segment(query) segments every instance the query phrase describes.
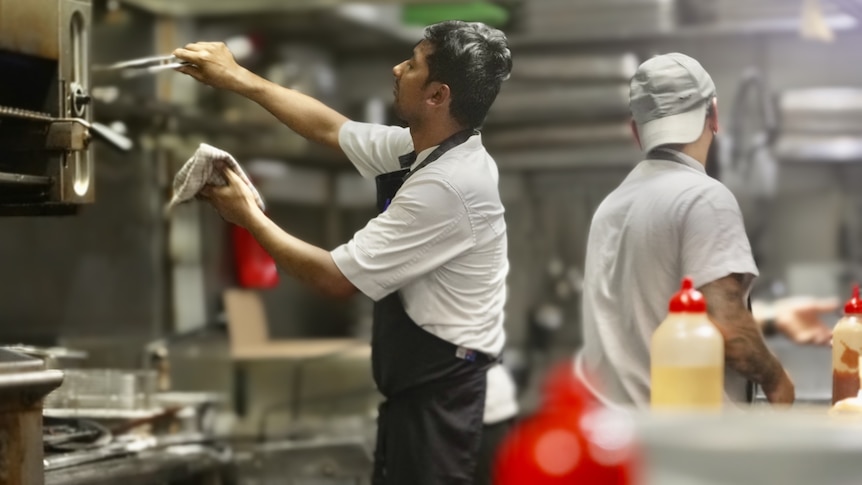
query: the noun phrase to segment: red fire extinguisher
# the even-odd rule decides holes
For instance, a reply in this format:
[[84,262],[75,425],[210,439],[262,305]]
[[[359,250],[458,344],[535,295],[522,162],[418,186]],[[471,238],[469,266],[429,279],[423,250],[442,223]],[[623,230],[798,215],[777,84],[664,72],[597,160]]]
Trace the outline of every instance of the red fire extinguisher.
[[606,409],[590,393],[573,372],[571,361],[567,361],[552,369],[543,388],[543,401],[539,410],[533,415],[521,422],[506,438],[498,451],[496,459],[494,485],[633,485],[637,479],[637,458],[635,449],[633,428],[624,415]]
[[269,254],[246,229],[236,225],[231,225],[231,236],[233,245],[235,266],[237,278],[237,283],[240,287],[261,289],[272,288],[278,285],[279,279],[276,263]]

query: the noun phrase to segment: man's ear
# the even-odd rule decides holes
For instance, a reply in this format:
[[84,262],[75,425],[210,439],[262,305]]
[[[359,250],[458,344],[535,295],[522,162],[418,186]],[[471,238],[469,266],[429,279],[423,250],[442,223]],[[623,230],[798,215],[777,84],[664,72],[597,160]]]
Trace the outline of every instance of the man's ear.
[[720,130],[718,113],[717,98],[715,97],[711,100],[711,104],[710,115],[708,121],[713,134],[717,134]]
[[634,119],[632,119],[630,123],[630,127],[633,135],[640,149],[643,149],[637,125]]
[[432,89],[431,94],[426,100],[426,103],[433,106],[441,106],[449,102],[451,98],[451,90],[447,84],[438,82],[432,82],[430,88]]

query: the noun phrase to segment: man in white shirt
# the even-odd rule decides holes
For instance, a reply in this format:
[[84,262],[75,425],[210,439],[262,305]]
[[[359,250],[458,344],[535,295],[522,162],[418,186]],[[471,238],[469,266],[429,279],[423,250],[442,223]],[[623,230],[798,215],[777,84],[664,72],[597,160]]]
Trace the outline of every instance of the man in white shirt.
[[178,70],[215,87],[232,90],[260,104],[297,133],[309,139],[342,151],[363,176],[377,180],[379,214],[347,243],[329,252],[300,241],[279,228],[259,210],[246,186],[231,172],[225,172],[229,186],[208,188],[202,193],[227,221],[246,227],[286,272],[323,293],[343,299],[359,291],[375,300],[372,342],[372,367],[376,384],[386,399],[380,409],[373,484],[463,485],[473,483],[485,409],[486,375],[496,364],[504,345],[503,310],[508,269],[506,227],[498,189],[498,172],[477,131],[513,65],[504,33],[483,25],[452,21],[429,26],[408,60],[394,67],[394,108],[410,129],[352,122],[314,99],[266,81],[238,66],[227,48],[221,43],[196,43],[174,51],[177,57],[192,64]]
[[680,53],[653,57],[640,66],[631,82],[632,130],[647,157],[631,171],[624,181],[601,203],[593,218],[588,239],[583,300],[584,345],[577,364],[597,379],[596,386],[610,402],[624,405],[647,406],[650,400],[650,363],[649,346],[652,333],[666,316],[668,302],[684,276],[690,276],[707,301],[709,316],[725,337],[725,391],[727,400],[741,403],[751,398],[748,380],[760,385],[771,403],[793,403],[795,390],[785,370],[765,345],[759,327],[746,305],[751,285],[757,273],[738,204],[728,189],[705,173],[708,150],[718,129],[716,90],[712,79],[697,61]]

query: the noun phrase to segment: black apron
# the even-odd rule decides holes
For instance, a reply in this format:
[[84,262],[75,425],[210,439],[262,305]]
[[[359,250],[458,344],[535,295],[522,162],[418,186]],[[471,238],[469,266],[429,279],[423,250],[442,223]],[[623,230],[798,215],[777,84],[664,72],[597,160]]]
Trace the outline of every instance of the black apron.
[[[647,158],[650,159],[670,161],[680,163],[685,165],[686,164],[683,158],[677,154],[676,150],[663,149],[659,147],[653,150],[648,154]],[[745,389],[746,402],[753,403],[757,393],[756,383],[750,380],[746,380]],[[747,301],[747,306],[750,313],[752,309],[750,294]],[[712,160],[713,164],[717,166],[718,165],[717,160]],[[713,146],[715,146],[716,142],[713,142]],[[707,173],[712,178],[712,174]]]
[[[372,370],[376,385],[386,399],[379,407],[377,440],[374,462],[373,485],[467,485],[472,483],[482,433],[487,371],[496,359],[476,351],[457,346],[424,330],[407,315],[399,293],[395,292],[374,304],[372,339]],[[446,140],[412,171],[407,168],[376,177],[378,211],[384,212],[405,180],[452,148],[466,141],[475,131],[467,130],[456,134]],[[409,167],[415,160],[415,153],[401,157],[401,167]]]

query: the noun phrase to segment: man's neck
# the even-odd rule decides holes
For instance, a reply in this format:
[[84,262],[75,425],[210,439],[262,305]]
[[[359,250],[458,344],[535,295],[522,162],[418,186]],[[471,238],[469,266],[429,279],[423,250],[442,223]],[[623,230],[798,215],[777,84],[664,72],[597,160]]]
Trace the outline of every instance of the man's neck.
[[679,151],[684,154],[695,160],[705,167],[706,166],[707,156],[708,150],[703,148],[696,143],[682,146]]
[[465,129],[466,128],[450,119],[444,121],[426,122],[410,126],[410,131],[413,142],[415,152],[419,153],[429,148],[440,144],[453,135]]

